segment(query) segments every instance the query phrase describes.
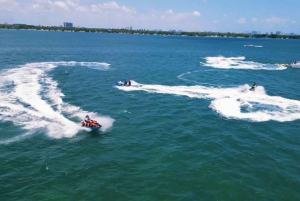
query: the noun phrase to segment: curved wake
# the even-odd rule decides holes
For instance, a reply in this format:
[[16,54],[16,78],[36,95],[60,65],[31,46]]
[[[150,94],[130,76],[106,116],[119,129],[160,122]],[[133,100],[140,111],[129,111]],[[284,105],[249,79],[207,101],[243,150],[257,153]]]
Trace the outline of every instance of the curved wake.
[[261,70],[284,70],[287,68],[283,66],[278,66],[274,64],[264,64],[256,62],[251,61],[247,61],[245,60],[246,58],[242,56],[238,57],[228,57],[218,56],[216,57],[205,57],[206,62],[200,62],[203,66],[221,69],[242,69]]
[[300,101],[288,99],[277,96],[268,96],[262,86],[256,88],[255,92],[249,90],[250,86],[246,84],[246,85],[230,88],[222,88],[199,86],[174,86],[152,85],[145,85],[132,81],[132,87],[117,87],[118,89],[126,91],[132,91],[141,90],[150,93],[157,93],[187,96],[191,98],[206,99],[211,100],[210,108],[226,118],[238,119],[259,122],[268,121],[272,120],[282,122],[300,119]]
[[[27,134],[40,130],[44,130],[49,136],[54,138],[71,137],[75,135],[80,130],[84,129],[77,123],[69,119],[75,117],[81,119],[87,113],[91,114],[90,116],[100,121],[102,125],[102,131],[112,126],[114,120],[109,117],[102,117],[97,115],[97,114],[84,111],[78,107],[63,102],[62,98],[64,95],[57,86],[57,82],[50,77],[48,77],[46,73],[59,66],[82,66],[105,70],[109,68],[109,64],[96,62],[70,62],[51,62],[31,63],[23,65],[18,68],[10,69],[2,71],[0,75],[0,122],[12,121],[15,126],[18,126],[28,131]],[[14,141],[10,139],[9,141]]]

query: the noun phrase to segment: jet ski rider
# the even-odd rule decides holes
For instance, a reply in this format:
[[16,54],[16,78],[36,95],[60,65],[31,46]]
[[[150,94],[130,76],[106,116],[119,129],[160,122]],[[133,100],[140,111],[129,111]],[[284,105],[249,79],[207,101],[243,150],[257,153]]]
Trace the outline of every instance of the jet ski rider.
[[90,122],[92,121],[89,116],[90,115],[86,115],[85,120],[84,118],[83,124],[88,127],[89,127]]
[[255,83],[254,83],[251,88],[251,90],[255,90],[255,89],[258,85]]

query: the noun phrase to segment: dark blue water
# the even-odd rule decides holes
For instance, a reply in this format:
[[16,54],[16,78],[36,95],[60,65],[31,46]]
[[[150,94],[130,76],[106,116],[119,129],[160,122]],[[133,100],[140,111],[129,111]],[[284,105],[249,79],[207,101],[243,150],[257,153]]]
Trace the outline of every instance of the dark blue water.
[[[0,200],[190,200],[300,200],[300,139],[299,134],[300,120],[299,70],[274,65],[278,63],[288,63],[299,59],[300,40],[190,37],[171,37],[140,35],[103,34],[0,30]],[[88,114],[103,126],[97,133],[81,127],[81,120]],[[131,87],[116,87],[115,82],[129,79],[133,82]],[[249,90],[254,81],[259,85],[254,92]],[[251,43],[256,47],[244,47]]]

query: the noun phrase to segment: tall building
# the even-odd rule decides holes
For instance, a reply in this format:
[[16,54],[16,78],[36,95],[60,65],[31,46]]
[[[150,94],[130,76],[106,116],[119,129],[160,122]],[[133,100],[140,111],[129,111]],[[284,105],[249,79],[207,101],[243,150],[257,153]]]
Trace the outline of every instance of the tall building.
[[281,31],[276,31],[276,35],[281,35]]
[[73,23],[69,22],[65,22],[63,23],[65,28],[72,28],[73,27]]

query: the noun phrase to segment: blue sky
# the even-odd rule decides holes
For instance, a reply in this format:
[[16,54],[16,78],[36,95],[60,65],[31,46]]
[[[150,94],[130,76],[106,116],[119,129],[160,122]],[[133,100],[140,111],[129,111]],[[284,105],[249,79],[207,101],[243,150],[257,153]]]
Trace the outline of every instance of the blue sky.
[[262,33],[280,31],[286,33],[295,33],[300,34],[300,0],[117,0],[113,1],[107,0],[0,0],[0,23],[23,23],[27,24],[55,26],[62,25],[64,21],[73,22],[74,26],[101,28],[124,28],[132,26],[133,29],[150,29],[196,31],[240,32],[258,31]]

